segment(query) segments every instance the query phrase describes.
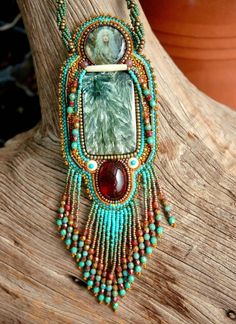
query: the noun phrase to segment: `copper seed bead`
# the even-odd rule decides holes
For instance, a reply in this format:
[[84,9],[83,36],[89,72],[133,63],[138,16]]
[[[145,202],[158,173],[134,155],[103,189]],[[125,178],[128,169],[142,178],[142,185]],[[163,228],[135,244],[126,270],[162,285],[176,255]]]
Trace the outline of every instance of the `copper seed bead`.
[[138,237],[143,236],[143,231],[139,229],[138,231],[137,229],[137,235]]
[[159,207],[158,203],[156,202],[153,203],[153,208],[156,209],[160,208]]
[[107,277],[108,277],[109,280],[113,280],[114,278],[114,274],[110,273],[109,273]]
[[94,255],[95,251],[94,249],[90,248],[88,252],[89,252],[90,255]]
[[119,265],[116,269],[117,272],[122,272],[122,269]]
[[149,223],[148,221],[144,220],[143,225],[144,223],[144,227],[147,227]]

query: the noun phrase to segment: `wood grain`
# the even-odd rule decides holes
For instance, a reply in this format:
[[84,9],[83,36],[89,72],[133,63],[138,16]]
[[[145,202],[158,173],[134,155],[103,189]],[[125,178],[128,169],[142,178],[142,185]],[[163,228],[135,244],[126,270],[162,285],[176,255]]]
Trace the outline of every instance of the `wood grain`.
[[[236,116],[234,112],[210,99],[200,92],[181,74],[153,35],[144,16],[147,41],[145,52],[153,62],[156,71],[161,101],[161,153],[157,161],[157,171],[170,200],[174,207],[179,226],[174,230],[166,225],[166,232],[142,276],[136,280],[134,287],[121,302],[118,313],[114,313],[106,306],[101,306],[86,290],[74,262],[57,235],[54,223],[56,209],[63,190],[66,172],[60,153],[58,134],[57,99],[58,70],[66,55],[55,24],[55,6],[53,1],[18,0],[33,51],[42,111],[42,121],[36,128],[9,141],[0,152],[0,188],[1,234],[0,248],[1,258],[1,323],[166,323],[170,324],[209,323],[230,324],[236,311],[236,288],[235,195],[236,158],[235,140]],[[72,28],[92,14],[108,13],[127,18],[125,4],[119,0],[71,1],[69,3],[69,21]],[[81,205],[81,222],[85,220],[89,205],[88,200],[83,193]]]

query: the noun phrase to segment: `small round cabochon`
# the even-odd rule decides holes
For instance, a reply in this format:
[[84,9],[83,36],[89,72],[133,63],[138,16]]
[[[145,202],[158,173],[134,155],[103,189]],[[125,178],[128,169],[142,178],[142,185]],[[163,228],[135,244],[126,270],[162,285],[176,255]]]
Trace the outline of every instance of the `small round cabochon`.
[[100,26],[90,32],[85,42],[84,49],[87,57],[92,63],[97,65],[110,64],[115,64],[121,60],[125,54],[126,50],[126,42],[124,37],[122,33],[117,29],[113,27],[109,26]]

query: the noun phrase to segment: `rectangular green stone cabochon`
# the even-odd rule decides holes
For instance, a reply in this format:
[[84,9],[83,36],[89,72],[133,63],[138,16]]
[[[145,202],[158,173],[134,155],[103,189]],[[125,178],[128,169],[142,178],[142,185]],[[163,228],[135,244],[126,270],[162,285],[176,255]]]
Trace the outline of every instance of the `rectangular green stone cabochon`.
[[85,139],[86,152],[91,155],[116,155],[133,153],[137,147],[137,126],[135,100],[134,85],[130,75],[126,72],[104,72],[100,73],[87,73],[83,80],[83,88],[82,90],[83,104],[84,140]]

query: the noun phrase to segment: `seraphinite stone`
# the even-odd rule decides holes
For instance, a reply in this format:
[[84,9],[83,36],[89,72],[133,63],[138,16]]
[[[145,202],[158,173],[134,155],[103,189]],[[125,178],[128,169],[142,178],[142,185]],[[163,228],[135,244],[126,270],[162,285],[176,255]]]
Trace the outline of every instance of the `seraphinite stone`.
[[124,55],[126,50],[126,42],[121,32],[115,28],[108,26],[102,26],[93,30],[88,36],[85,43],[84,49],[87,56],[89,60],[93,63],[97,65],[108,64],[114,64],[120,61]]
[[84,134],[85,144],[87,153],[93,155],[115,155],[132,153],[136,150],[137,142],[137,127],[135,102],[134,85],[130,75],[126,72],[106,72],[102,73],[87,73],[84,78],[83,83],[83,106]]

